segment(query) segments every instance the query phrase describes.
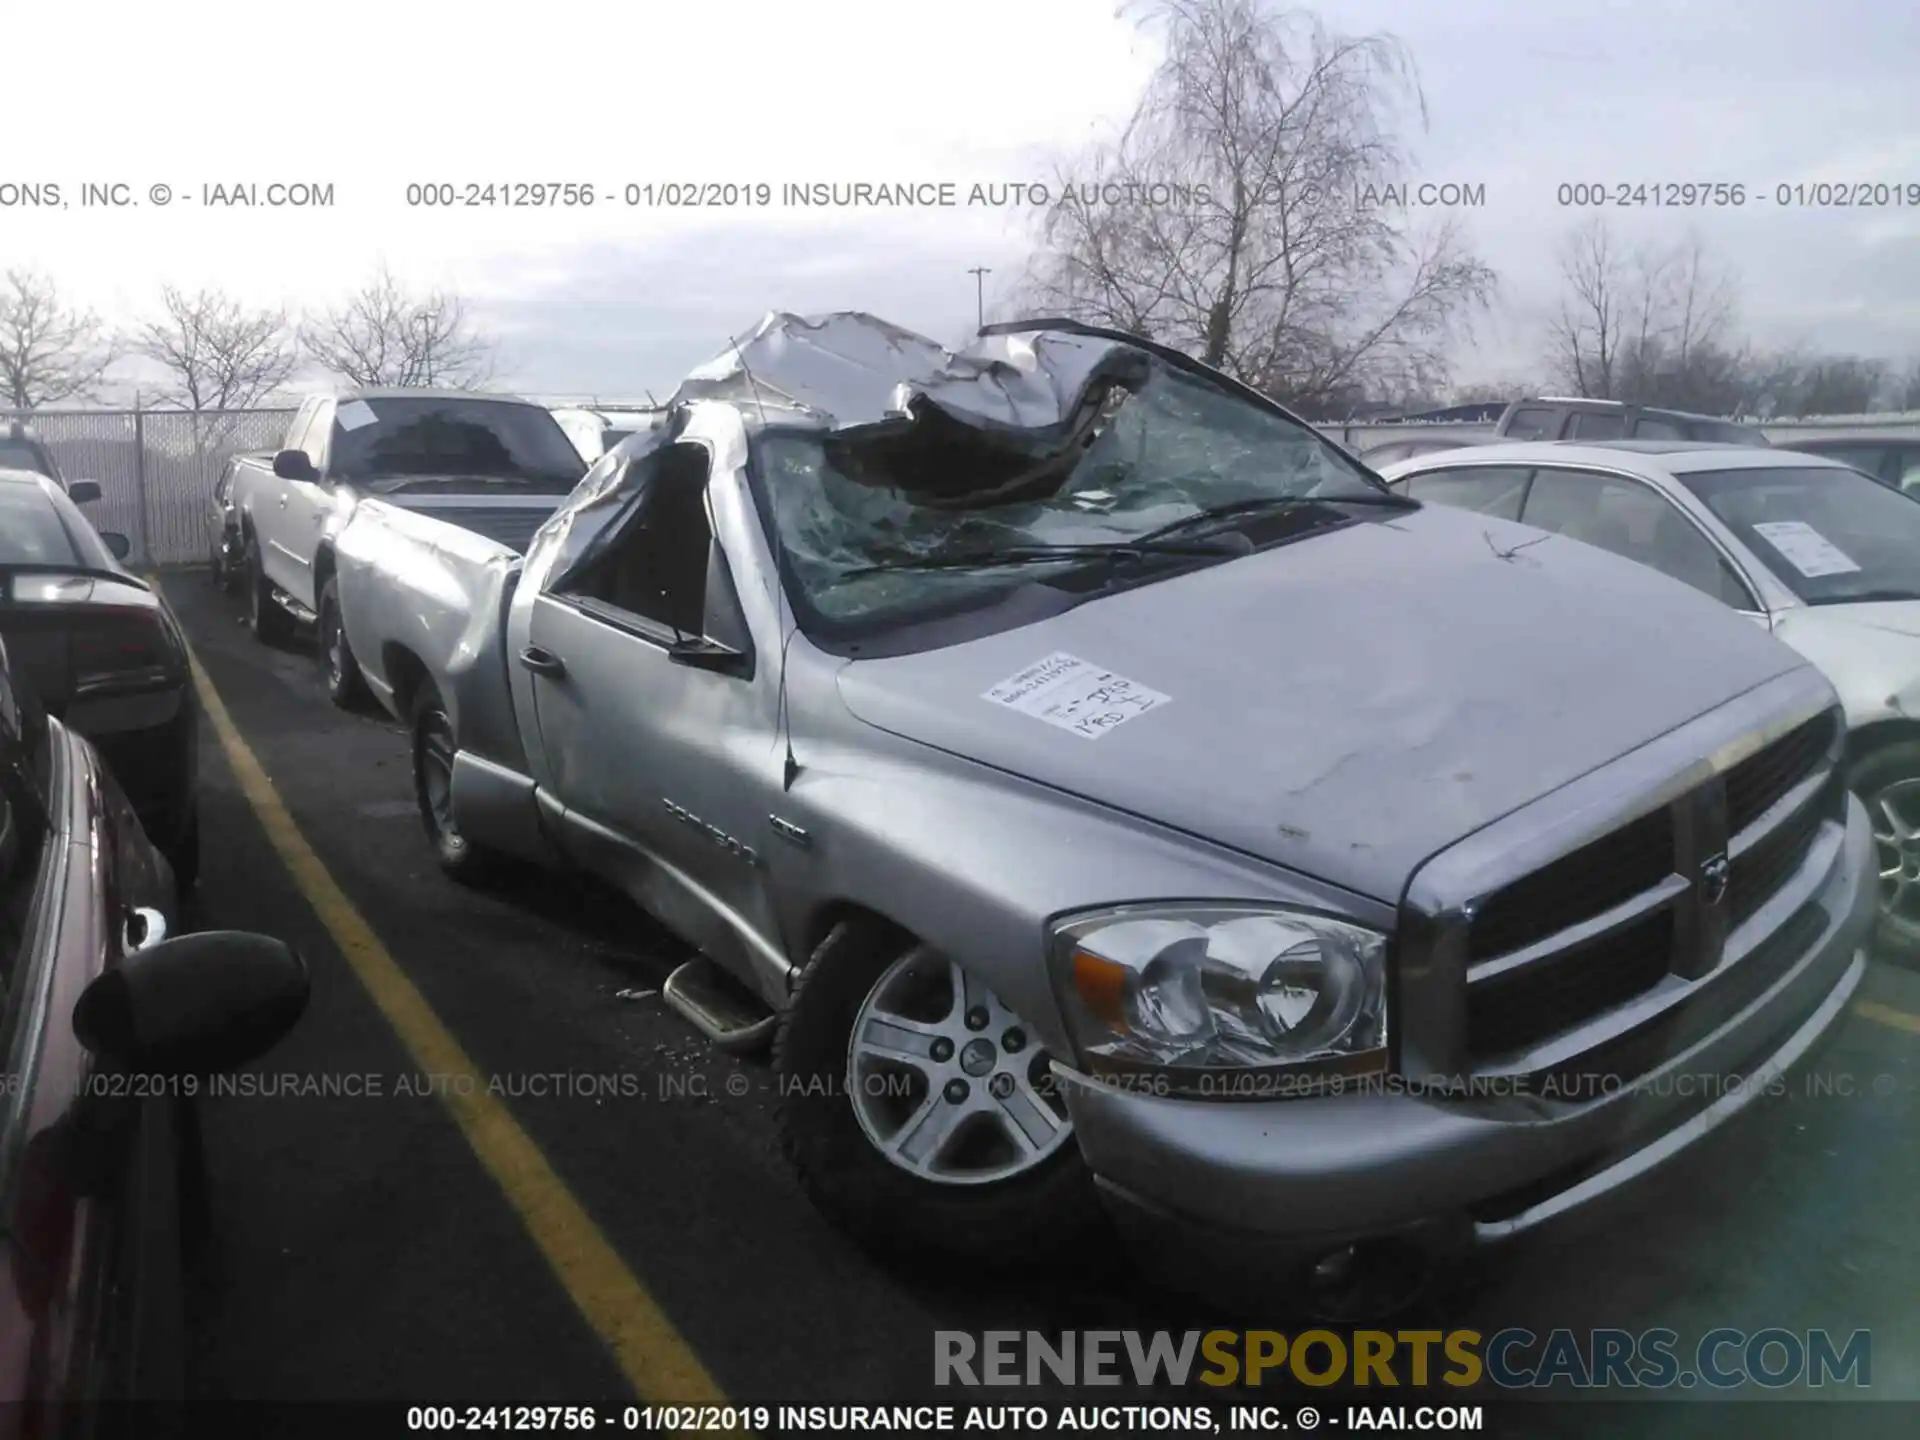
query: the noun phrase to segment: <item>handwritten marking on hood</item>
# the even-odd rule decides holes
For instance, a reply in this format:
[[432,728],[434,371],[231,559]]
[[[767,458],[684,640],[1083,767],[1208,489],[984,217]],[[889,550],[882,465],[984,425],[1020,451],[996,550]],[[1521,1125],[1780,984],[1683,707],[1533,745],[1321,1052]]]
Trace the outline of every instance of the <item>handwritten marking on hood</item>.
[[987,690],[981,698],[1040,720],[1086,739],[1097,739],[1126,722],[1170,702],[1172,697],[1064,652],[1055,652]]

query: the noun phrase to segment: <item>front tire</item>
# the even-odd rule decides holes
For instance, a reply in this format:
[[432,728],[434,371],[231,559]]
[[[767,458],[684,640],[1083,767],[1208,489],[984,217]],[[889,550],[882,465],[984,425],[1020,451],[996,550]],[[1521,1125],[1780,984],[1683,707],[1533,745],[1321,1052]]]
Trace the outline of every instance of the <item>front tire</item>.
[[1873,946],[1878,957],[1905,967],[1920,969],[1920,741],[1898,741],[1870,751],[1854,765],[1849,776],[1850,788],[1860,797],[1867,810],[1874,835],[1881,908]]
[[329,576],[321,592],[317,617],[318,654],[321,671],[332,703],[343,710],[354,711],[364,709],[370,694],[344,631],[339,602],[337,577]]
[[1069,1257],[1100,1214],[1097,1198],[1045,1059],[1029,1028],[976,979],[915,940],[845,923],[836,926],[808,962],[776,1034],[774,1062],[780,1081],[779,1130],[783,1149],[815,1207],[869,1249],[894,1262],[933,1258],[979,1268],[1027,1267]]
[[247,590],[249,626],[255,638],[265,645],[282,645],[290,636],[293,626],[292,617],[275,600],[272,584],[265,575],[256,538],[248,536],[245,547],[243,583]]
[[441,870],[456,882],[476,886],[493,876],[499,867],[499,856],[461,836],[451,812],[453,763],[459,749],[449,714],[432,680],[422,679],[412,703],[410,727],[413,777],[416,801],[423,824]]

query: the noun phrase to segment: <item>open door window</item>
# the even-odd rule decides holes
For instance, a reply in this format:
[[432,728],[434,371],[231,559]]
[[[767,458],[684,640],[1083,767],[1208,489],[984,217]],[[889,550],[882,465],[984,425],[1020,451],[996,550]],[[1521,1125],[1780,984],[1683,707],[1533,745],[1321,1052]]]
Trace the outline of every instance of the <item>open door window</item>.
[[675,662],[749,678],[753,671],[753,647],[725,554],[712,530],[707,489],[710,472],[709,451],[695,442],[678,442],[637,460],[625,483],[637,493],[625,521],[592,562],[553,592],[600,620],[661,646]]

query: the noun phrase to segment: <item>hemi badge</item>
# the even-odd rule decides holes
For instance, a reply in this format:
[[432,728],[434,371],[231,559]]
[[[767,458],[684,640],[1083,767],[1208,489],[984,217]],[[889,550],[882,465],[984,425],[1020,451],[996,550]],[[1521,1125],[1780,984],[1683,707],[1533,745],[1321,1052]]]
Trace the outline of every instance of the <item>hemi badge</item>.
[[769,814],[769,821],[776,833],[803,848],[810,848],[810,837],[805,829],[776,815]]

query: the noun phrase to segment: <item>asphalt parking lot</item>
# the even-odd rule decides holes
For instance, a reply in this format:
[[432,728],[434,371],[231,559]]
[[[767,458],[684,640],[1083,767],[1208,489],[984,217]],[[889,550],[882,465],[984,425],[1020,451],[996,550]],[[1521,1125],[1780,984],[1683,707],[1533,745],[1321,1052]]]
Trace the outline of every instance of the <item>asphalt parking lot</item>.
[[[1137,1289],[1117,1254],[1085,1255],[1068,1275],[967,1284],[885,1273],[816,1216],[789,1177],[773,1143],[774,1081],[763,1062],[718,1053],[658,1000],[658,988],[683,952],[639,911],[592,886],[541,876],[494,895],[456,888],[435,870],[413,810],[404,735],[385,718],[344,715],[328,704],[310,652],[262,648],[240,622],[240,604],[185,570],[163,578],[217,705],[203,736],[204,875],[195,924],[279,933],[310,957],[315,989],[310,1013],[283,1049],[253,1069],[253,1089],[209,1101],[206,1143],[223,1236],[197,1305],[196,1389],[236,1399],[572,1404],[714,1399],[752,1405],[1034,1401],[1033,1392],[957,1396],[932,1389],[935,1331],[1198,1328],[1259,1323]],[[1425,1318],[1446,1328],[1794,1329],[1871,1330],[1875,1396],[1920,1400],[1920,1258],[1914,1197],[1920,1193],[1920,975],[1877,964],[1821,1060],[1831,1094],[1788,1093],[1645,1185],[1624,1221],[1495,1264]],[[565,1094],[577,1077],[624,1077],[614,1096]],[[460,1065],[498,1092],[481,1100],[458,1095]],[[1669,1413],[1642,1433],[1704,1433]]]

